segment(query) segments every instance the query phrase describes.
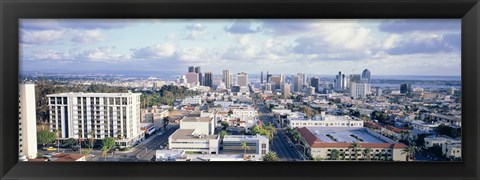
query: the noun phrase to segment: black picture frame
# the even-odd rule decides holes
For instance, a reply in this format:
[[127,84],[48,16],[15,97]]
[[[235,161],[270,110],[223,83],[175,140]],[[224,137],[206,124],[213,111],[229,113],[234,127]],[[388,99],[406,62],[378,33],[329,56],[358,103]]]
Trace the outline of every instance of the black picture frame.
[[[168,179],[318,179],[480,179],[479,162],[480,145],[479,141],[480,99],[479,79],[480,75],[480,4],[478,0],[242,0],[142,0],[138,1],[132,0],[114,1],[102,0],[0,0],[1,27],[0,96],[0,179],[7,179]],[[67,163],[50,162],[46,163],[18,162],[18,106],[18,96],[19,18],[289,18],[375,18],[462,18],[462,69],[462,142],[462,162],[312,162],[187,162],[159,163],[91,162]]]

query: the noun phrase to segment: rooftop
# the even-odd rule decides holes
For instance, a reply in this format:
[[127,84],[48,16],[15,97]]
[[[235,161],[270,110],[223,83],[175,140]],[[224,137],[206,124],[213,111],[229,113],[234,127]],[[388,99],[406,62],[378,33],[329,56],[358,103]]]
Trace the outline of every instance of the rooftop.
[[77,96],[84,97],[129,97],[133,95],[141,95],[141,93],[130,93],[132,92],[126,93],[92,93],[74,92],[70,92],[66,93],[62,93],[52,94],[48,94],[47,97],[52,97],[50,96],[57,97],[59,96],[64,97],[79,97]]
[[199,135],[195,134],[195,129],[177,129],[170,137],[173,139],[171,140],[186,139],[217,139],[218,137],[218,135]]
[[304,127],[298,129],[299,132],[306,141],[311,147],[318,148],[328,147],[335,148],[348,148],[351,144],[355,142],[359,143],[361,147],[380,148],[403,148],[407,146],[396,142],[385,137],[381,138],[382,136],[378,134],[374,134],[365,128],[356,128],[334,127],[312,127],[308,128]]
[[260,135],[256,134],[258,135],[225,135],[224,137],[224,141],[239,141],[256,140],[261,139],[268,140],[268,137],[264,136],[265,135]]
[[213,120],[213,118],[207,117],[185,117],[180,120],[183,122],[209,122]]

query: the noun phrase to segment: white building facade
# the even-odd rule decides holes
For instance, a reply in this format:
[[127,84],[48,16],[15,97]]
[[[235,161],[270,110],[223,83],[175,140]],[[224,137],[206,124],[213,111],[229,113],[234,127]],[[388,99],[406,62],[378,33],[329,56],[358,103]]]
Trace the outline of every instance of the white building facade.
[[93,138],[99,140],[108,137],[115,137],[117,144],[121,147],[130,147],[136,142],[144,138],[144,133],[140,129],[140,93],[63,93],[59,94],[53,94],[47,95],[49,100],[50,118],[50,130],[59,130],[59,139],[64,140],[70,138]]
[[363,127],[363,121],[359,120],[356,120],[348,116],[343,116],[325,115],[323,112],[321,116],[310,119],[298,117],[289,119],[289,127],[293,128],[298,127]]
[[36,119],[35,91],[35,84],[20,84],[19,87],[19,156],[20,158],[24,157],[28,159],[32,159],[36,158],[37,154],[37,142]]
[[203,103],[202,102],[201,97],[199,96],[196,96],[192,97],[187,97],[183,99],[182,104],[183,105],[199,104]]

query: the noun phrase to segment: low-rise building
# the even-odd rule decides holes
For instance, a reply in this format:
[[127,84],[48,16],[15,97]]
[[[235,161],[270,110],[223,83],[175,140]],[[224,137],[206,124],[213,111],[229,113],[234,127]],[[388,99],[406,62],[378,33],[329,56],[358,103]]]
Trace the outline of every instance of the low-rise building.
[[456,139],[446,136],[429,136],[424,138],[424,146],[427,148],[434,146],[439,146],[443,148],[446,144],[450,144],[461,143],[461,139]]
[[[257,157],[261,158],[261,157],[269,152],[269,140],[266,136],[256,134],[258,135],[225,135],[223,141],[223,149],[222,153],[225,154],[243,154],[246,150],[246,154],[253,154],[260,155]],[[242,147],[242,143],[244,143],[245,142],[248,147],[245,151]]]
[[223,108],[226,108],[234,104],[234,102],[232,101],[214,101],[214,105],[215,107],[220,106]]
[[213,135],[215,126],[214,125],[214,119],[210,117],[188,117],[186,116],[180,120],[180,129],[191,129],[196,130],[197,135],[198,134],[209,135]]
[[182,105],[198,105],[202,103],[202,100],[200,96],[196,96],[192,97],[187,97],[182,100]]
[[289,119],[289,127],[293,128],[298,127],[363,127],[363,121],[354,119],[352,117],[348,116],[344,116],[326,115],[323,111],[321,115],[310,119],[302,117],[290,118]]
[[453,143],[451,144],[447,144],[443,149],[442,147],[442,152],[445,157],[453,159],[454,158],[461,158],[462,151],[461,148],[462,148],[461,143]]
[[217,135],[209,135],[201,133],[196,132],[196,129],[179,129],[173,133],[168,139],[168,150],[182,150],[188,152],[196,152],[208,154],[218,154],[219,148],[219,143],[220,137]]
[[[401,151],[406,147],[404,144],[398,143],[366,128],[325,127],[304,127],[298,128],[298,132],[302,135],[302,145],[305,146],[306,150],[312,157],[327,160],[346,160],[361,159],[370,160],[393,161],[406,161],[406,155]],[[352,147],[353,143],[358,143],[357,151]],[[370,153],[363,153],[366,149],[370,149]]]

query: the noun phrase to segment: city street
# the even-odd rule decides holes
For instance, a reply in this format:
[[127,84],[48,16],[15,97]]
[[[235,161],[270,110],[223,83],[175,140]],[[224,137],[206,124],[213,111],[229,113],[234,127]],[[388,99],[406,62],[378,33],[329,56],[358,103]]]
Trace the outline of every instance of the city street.
[[274,135],[270,149],[275,152],[276,152],[278,157],[283,161],[293,161],[304,160],[303,156],[302,158],[303,149],[301,153],[298,150],[291,141],[287,138],[286,134],[282,128],[280,128],[280,126],[273,116],[273,113],[269,112],[268,111],[263,103],[257,103],[258,110],[262,115],[259,116],[263,123],[264,124],[272,123],[276,128],[278,132]]
[[170,125],[169,128],[160,135],[154,134],[152,136],[145,140],[135,147],[133,151],[126,153],[117,153],[115,156],[116,161],[150,161],[154,158],[155,152],[155,151],[160,149],[160,146],[163,146],[164,149],[168,148],[165,146],[168,142],[168,137],[176,131],[179,127],[178,125]]

